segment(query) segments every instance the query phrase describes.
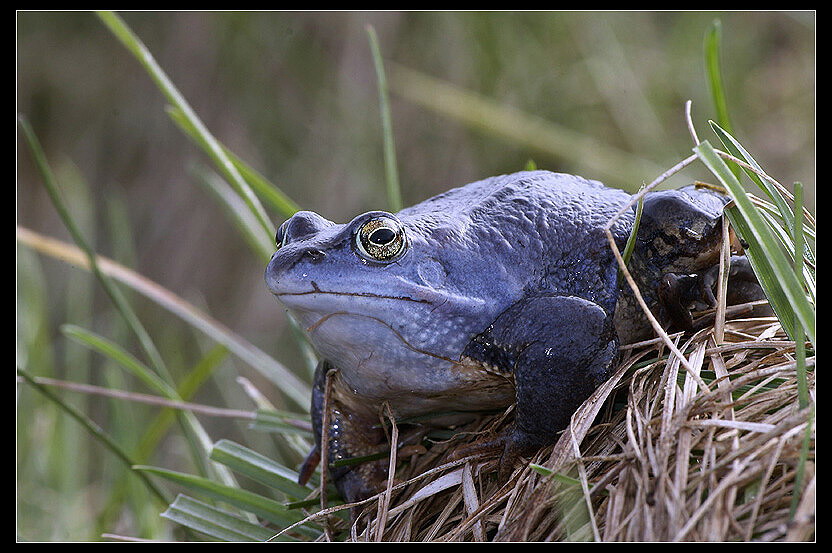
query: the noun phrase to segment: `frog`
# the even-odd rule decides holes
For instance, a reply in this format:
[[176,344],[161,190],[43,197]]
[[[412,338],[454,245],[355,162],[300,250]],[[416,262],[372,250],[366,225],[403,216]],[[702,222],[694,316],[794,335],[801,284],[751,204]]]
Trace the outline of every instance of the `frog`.
[[[479,413],[513,409],[513,421],[498,435],[480,440],[471,451],[494,453],[505,468],[555,442],[576,410],[613,373],[623,345],[651,337],[653,330],[631,288],[622,277],[606,231],[621,252],[634,228],[636,204],[632,194],[580,176],[535,169],[495,176],[454,188],[398,212],[368,211],[341,225],[311,211],[299,211],[280,225],[275,238],[277,246],[264,274],[267,288],[304,330],[320,359],[314,378],[310,410],[316,442],[300,470],[300,482],[306,482],[325,453],[330,477],[344,500],[352,504],[377,494],[389,477],[386,458],[354,465],[337,462],[380,453],[390,446],[383,422],[386,416],[400,421],[427,419],[431,424],[453,428]],[[667,329],[692,330],[692,310],[712,304],[722,242],[722,216],[730,198],[712,189],[690,186],[646,193],[629,268],[646,304]],[[739,303],[765,298],[741,252],[737,250],[728,286]]]

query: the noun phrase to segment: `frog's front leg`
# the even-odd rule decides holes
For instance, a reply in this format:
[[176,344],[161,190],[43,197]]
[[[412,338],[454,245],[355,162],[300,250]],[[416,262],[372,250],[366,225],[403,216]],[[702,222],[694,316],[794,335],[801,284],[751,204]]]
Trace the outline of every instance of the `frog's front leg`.
[[[327,373],[334,367],[325,360],[319,363],[314,377],[311,408],[311,415],[316,443],[300,470],[299,482],[304,485],[321,459],[323,434],[327,436],[327,453],[330,477],[344,500],[349,503],[366,499],[379,491],[387,478],[387,460],[370,461],[350,466],[332,466],[336,461],[346,459],[365,456],[377,453],[387,447],[386,436],[379,424],[379,419],[374,411],[359,403],[335,373],[334,379],[326,406],[326,389]],[[325,406],[327,424],[324,430]]]
[[595,303],[573,296],[546,297],[524,299],[503,312],[485,332],[477,336],[466,348],[463,355],[487,365],[513,374],[516,394],[516,417],[513,426],[496,440],[474,446],[471,450],[502,448],[501,472],[505,472],[517,457],[531,455],[541,447],[555,443],[559,432],[567,427],[574,412],[609,375],[618,353],[618,343],[611,315]]

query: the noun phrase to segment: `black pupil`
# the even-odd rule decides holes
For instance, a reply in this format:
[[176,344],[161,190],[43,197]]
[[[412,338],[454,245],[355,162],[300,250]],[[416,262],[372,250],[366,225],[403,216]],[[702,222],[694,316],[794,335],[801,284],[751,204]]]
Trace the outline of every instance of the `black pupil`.
[[385,245],[391,243],[395,238],[395,232],[391,229],[383,227],[372,232],[369,237],[370,242],[376,245]]

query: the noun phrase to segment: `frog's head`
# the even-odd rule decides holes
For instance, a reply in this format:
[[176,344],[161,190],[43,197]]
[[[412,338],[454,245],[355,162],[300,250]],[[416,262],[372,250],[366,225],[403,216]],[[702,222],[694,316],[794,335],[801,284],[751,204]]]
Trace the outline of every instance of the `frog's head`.
[[278,247],[269,264],[265,276],[268,288],[306,330],[312,342],[321,355],[335,362],[353,386],[364,386],[370,381],[398,388],[431,388],[434,376],[426,378],[425,371],[441,373],[440,368],[457,359],[466,342],[494,318],[493,301],[486,301],[485,289],[493,287],[494,282],[482,282],[482,273],[495,277],[495,271],[478,271],[469,265],[471,245],[466,239],[465,222],[439,213],[419,217],[375,211],[362,214],[346,224],[336,224],[312,212],[302,210],[281,225],[276,236]]

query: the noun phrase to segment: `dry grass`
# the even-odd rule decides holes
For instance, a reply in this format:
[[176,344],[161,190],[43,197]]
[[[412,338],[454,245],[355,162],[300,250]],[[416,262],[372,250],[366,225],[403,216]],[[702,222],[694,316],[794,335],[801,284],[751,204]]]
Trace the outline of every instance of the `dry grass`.
[[517,468],[506,483],[498,480],[495,459],[469,458],[442,465],[438,460],[449,458],[455,448],[477,438],[473,433],[497,431],[511,420],[511,414],[467,428],[466,438],[438,444],[400,467],[396,477],[401,482],[368,504],[352,530],[353,540],[416,541],[547,541],[570,540],[623,541],[777,541],[814,539],[814,444],[810,449],[805,488],[793,518],[789,516],[800,448],[806,430],[808,412],[798,410],[793,342],[787,340],[774,318],[732,320],[725,325],[724,343],[716,345],[710,328],[689,338],[671,337],[686,356],[693,372],[687,372],[660,341],[625,349],[626,356],[616,374],[585,403],[557,444],[540,452],[532,462],[573,480],[552,477],[527,465]]

